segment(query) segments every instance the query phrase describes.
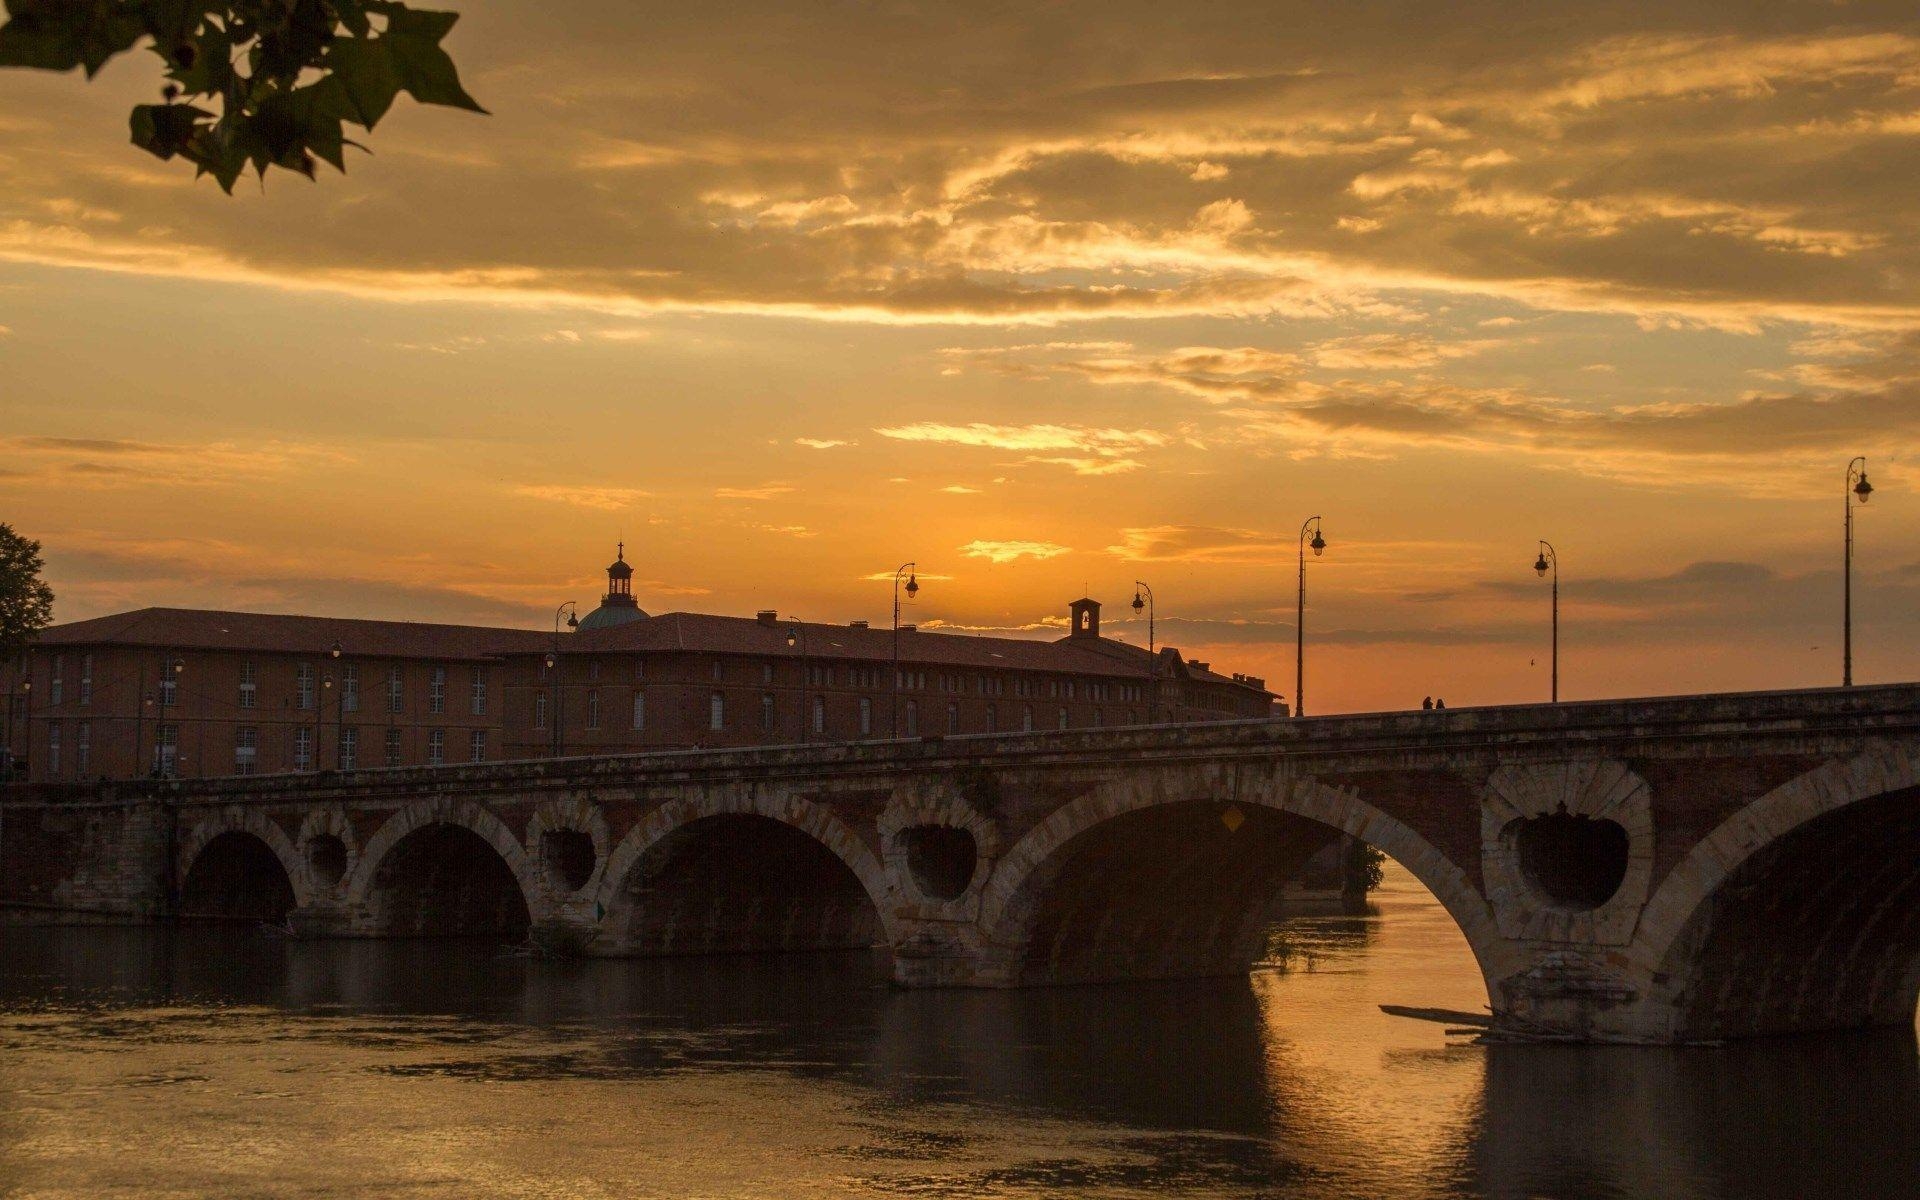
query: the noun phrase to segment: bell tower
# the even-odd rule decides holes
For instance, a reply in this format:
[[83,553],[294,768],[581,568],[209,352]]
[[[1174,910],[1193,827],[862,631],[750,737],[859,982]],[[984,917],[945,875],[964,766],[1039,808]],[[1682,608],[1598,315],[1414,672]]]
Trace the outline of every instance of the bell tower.
[[1075,639],[1088,638],[1098,638],[1100,634],[1100,603],[1090,598],[1083,598],[1070,603],[1070,613],[1072,623],[1070,637]]
[[632,593],[632,567],[624,561],[624,541],[618,543],[616,560],[606,568],[608,579],[608,590],[602,601],[602,607],[638,608]]

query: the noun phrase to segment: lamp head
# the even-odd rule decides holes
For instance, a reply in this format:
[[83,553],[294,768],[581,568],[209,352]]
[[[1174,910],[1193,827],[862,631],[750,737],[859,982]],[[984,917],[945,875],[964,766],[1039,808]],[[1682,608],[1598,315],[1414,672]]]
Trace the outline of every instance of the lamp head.
[[570,630],[577,629],[579,622],[576,611],[570,611],[566,623]]
[[916,575],[910,573],[905,589],[907,596],[911,599],[916,596],[919,589]]
[[344,649],[337,639],[332,645],[329,652],[331,658],[336,659],[340,658]]
[[1134,611],[1139,612],[1145,608],[1145,602],[1141,593],[1137,590],[1131,605]]
[[1537,557],[1534,567],[1537,574],[1543,577],[1547,574],[1549,568],[1549,564],[1545,556],[1544,551]]
[[798,644],[799,638],[797,627],[790,627],[786,634],[785,642],[789,648],[793,648]]
[[1859,477],[1858,481],[1853,489],[1853,493],[1860,504],[1867,504],[1873,489],[1863,468]]
[[175,658],[171,664],[172,669],[175,674],[180,674],[184,672],[184,658]]
[[557,661],[557,657],[553,652],[548,652],[544,657],[544,664],[546,668],[550,670],[555,667]]
[[323,676],[322,683],[323,689],[331,689],[334,685],[333,678],[330,673]]
[[1314,535],[1309,545],[1316,557],[1322,556],[1327,544],[1319,529],[1316,527]]
[[29,679],[22,681],[20,686],[23,692],[30,692],[32,689],[32,681]]

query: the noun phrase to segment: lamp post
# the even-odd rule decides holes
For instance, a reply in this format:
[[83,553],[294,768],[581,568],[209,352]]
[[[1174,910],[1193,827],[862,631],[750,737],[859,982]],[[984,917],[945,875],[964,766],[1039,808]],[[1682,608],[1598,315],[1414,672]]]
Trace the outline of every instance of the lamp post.
[[[341,687],[336,696],[336,769],[344,769],[344,703],[346,698],[345,675],[343,664]],[[335,640],[329,650],[329,658],[337,662],[343,656],[343,647],[341,641]],[[316,736],[316,767],[318,764],[318,740]]]
[[797,646],[800,652],[800,669],[802,684],[800,689],[802,733],[802,743],[809,743],[812,730],[811,687],[808,647],[804,625],[796,620],[788,628],[785,639],[786,645],[791,649]]
[[549,690],[552,725],[550,744],[552,757],[557,758],[561,756],[563,744],[561,714],[562,695],[559,685],[559,671],[562,616],[569,630],[577,630],[579,623],[577,615],[577,601],[568,600],[556,607],[552,648],[544,659],[549,675]]
[[1154,602],[1152,589],[1146,583],[1136,580],[1136,594],[1132,601],[1132,607],[1137,615],[1144,608],[1147,614],[1149,639],[1148,682],[1149,724],[1157,723],[1158,712],[1157,693],[1157,660],[1155,656]]
[[[1304,716],[1304,597],[1306,551],[1310,547],[1315,558],[1321,556],[1327,546],[1321,531],[1321,516],[1315,515],[1303,523],[1299,540],[1299,562],[1296,617],[1296,685],[1294,697],[1294,714],[1295,718]],[[1308,532],[1312,534],[1309,542]]]
[[1557,704],[1558,698],[1558,588],[1557,555],[1553,546],[1545,540],[1540,540],[1538,555],[1533,566],[1539,576],[1546,577],[1551,571],[1551,638],[1550,661],[1550,701]]
[[1854,541],[1853,526],[1853,510],[1856,498],[1861,506],[1867,503],[1873,489],[1867,478],[1865,456],[1858,456],[1849,461],[1846,478],[1844,539],[1845,545],[1845,559],[1843,577],[1843,687],[1852,687],[1851,573]]
[[905,591],[909,602],[915,597],[919,589],[914,561],[900,565],[894,576],[893,621],[893,671],[891,701],[891,737],[899,738],[900,643],[901,575],[906,574]]

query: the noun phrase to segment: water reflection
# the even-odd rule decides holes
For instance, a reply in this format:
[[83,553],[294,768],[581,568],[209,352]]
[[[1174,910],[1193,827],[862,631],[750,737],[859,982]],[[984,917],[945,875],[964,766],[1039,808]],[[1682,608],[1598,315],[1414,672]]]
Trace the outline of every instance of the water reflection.
[[51,1195],[256,1193],[958,1195],[1643,1196],[1900,1195],[1920,1164],[1920,1073],[1911,1036],[1765,1044],[1710,1051],[1479,1047],[1377,1012],[1382,1001],[1476,1009],[1486,997],[1462,940],[1433,901],[1396,876],[1370,915],[1292,921],[1275,946],[1286,967],[1245,980],[989,993],[893,991],[870,955],[555,964],[478,943],[293,943],[231,930],[7,930],[0,935],[0,1189]]

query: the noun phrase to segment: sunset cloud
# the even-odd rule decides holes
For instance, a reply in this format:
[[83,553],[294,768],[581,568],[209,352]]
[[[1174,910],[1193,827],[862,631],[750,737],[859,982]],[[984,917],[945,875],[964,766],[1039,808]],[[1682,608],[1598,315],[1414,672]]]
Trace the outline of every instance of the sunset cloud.
[[1030,558],[1041,561],[1070,553],[1070,548],[1049,542],[1017,540],[1002,541],[988,540],[976,540],[957,548],[964,556],[985,559],[995,564],[1003,564],[1016,561],[1022,558]]

